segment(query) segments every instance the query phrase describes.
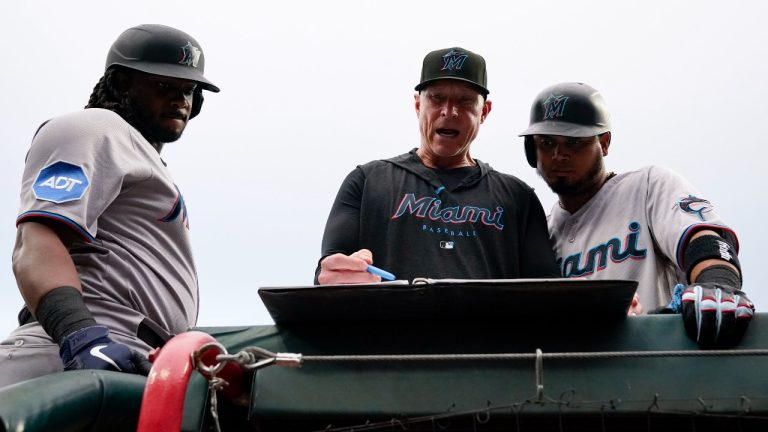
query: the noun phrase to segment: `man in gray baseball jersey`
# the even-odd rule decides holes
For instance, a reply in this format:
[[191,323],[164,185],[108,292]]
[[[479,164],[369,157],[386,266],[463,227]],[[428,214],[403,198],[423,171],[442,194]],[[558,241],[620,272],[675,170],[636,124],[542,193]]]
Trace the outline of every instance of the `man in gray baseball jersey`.
[[188,217],[183,198],[159,154],[164,144],[179,139],[187,123],[200,112],[203,90],[220,91],[203,76],[205,58],[198,42],[183,31],[160,25],[141,25],[122,32],[109,51],[104,74],[96,86],[85,109],[51,119],[38,129],[28,153],[21,188],[21,201],[13,263],[17,283],[26,305],[19,316],[20,324],[0,346],[0,386],[63,370],[100,369],[146,374],[150,368],[145,355],[169,337],[194,325],[198,314],[198,292],[197,277],[190,246]]
[[654,166],[619,174],[607,171],[604,162],[611,144],[610,119],[603,97],[596,89],[582,83],[561,83],[543,90],[533,102],[529,128],[523,132],[526,158],[560,199],[548,217],[549,232],[554,242],[558,265],[563,277],[581,277],[599,279],[630,279],[639,281],[638,296],[630,309],[630,314],[648,311],[668,313],[682,312],[688,334],[703,347],[732,346],[740,340],[753,314],[754,307],[741,290],[742,276],[737,254],[738,242],[736,235],[695,188],[674,172]]

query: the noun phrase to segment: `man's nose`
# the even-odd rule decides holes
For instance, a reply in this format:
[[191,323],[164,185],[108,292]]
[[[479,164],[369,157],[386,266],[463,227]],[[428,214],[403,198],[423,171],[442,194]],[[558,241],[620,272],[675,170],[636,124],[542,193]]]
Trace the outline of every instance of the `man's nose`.
[[185,92],[180,89],[178,91],[174,91],[171,97],[171,101],[172,105],[178,108],[190,108],[192,104],[192,95]]
[[451,104],[445,104],[444,108],[443,109],[443,115],[446,116],[450,116],[455,118],[458,117],[458,108],[455,106]]
[[571,154],[567,152],[566,147],[563,143],[559,143],[554,146],[552,153],[552,157],[553,159],[562,160],[568,158]]

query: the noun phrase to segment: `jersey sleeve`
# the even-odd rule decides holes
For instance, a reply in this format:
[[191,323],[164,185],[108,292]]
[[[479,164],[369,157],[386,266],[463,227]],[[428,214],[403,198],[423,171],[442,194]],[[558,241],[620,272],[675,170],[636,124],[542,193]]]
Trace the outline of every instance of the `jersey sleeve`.
[[29,220],[42,218],[62,223],[88,240],[92,240],[97,234],[99,217],[120,192],[125,174],[124,168],[134,152],[134,144],[130,126],[114,113],[104,110],[86,110],[51,120],[41,127],[34,138],[26,159],[20,195],[20,209],[17,224]]
[[326,257],[336,253],[351,254],[360,249],[360,213],[365,177],[362,169],[358,167],[347,175],[341,185],[328,217],[323,236],[321,250],[321,256],[316,269],[315,278],[315,284],[320,271],[319,262]]
[[683,247],[689,240],[691,235],[701,229],[712,229],[722,235],[731,237],[735,242],[735,246],[738,250],[738,242],[735,234],[726,224],[716,211],[714,205],[686,180],[675,172],[659,167],[647,167],[648,203],[647,210],[651,228],[654,238],[664,254],[681,268]]

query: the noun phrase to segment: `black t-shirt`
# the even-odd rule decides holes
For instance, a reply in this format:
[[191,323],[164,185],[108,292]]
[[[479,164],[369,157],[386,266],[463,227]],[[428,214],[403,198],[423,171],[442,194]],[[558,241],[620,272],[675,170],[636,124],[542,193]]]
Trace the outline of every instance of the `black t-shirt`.
[[398,279],[412,280],[417,277],[477,279],[497,279],[559,277],[543,209],[532,188],[513,176],[500,173],[478,159],[476,166],[451,170],[437,171],[424,166],[414,150],[392,159],[374,161],[358,167],[349,174],[341,186],[328,218],[322,244],[322,257],[337,253],[351,254],[364,247],[372,251],[374,265],[394,273]]
[[475,166],[463,167],[459,168],[442,170],[440,169],[433,169],[438,178],[447,190],[452,190],[462,182],[466,178],[472,174],[475,175],[479,175],[480,171],[480,167],[476,165]]

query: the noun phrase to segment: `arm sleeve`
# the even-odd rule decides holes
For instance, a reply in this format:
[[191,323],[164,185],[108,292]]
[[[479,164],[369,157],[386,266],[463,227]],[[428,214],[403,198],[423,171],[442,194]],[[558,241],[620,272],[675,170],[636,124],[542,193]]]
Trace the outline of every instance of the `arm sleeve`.
[[648,198],[648,217],[653,237],[665,255],[681,269],[682,258],[685,246],[695,232],[702,229],[712,229],[733,242],[738,251],[738,241],[735,234],[726,224],[717,213],[712,203],[703,197],[700,192],[681,176],[672,171],[658,167],[651,167],[648,171]]
[[544,210],[535,192],[530,190],[527,218],[520,245],[521,267],[521,278],[557,278],[561,277],[557,267],[552,242],[549,235]]
[[360,213],[362,198],[362,194],[365,182],[365,175],[359,166],[347,176],[341,185],[328,217],[322,241],[321,254],[315,273],[315,284],[317,284],[320,271],[320,263],[325,257],[337,253],[350,254],[360,249],[359,232],[361,214]]
[[[133,143],[127,126],[117,122],[108,116],[115,114],[95,113],[98,115],[84,115],[76,118],[66,117],[52,120],[40,128],[33,141],[26,160],[20,196],[21,203],[17,223],[34,219],[42,219],[64,224],[86,238],[94,238],[98,230],[98,218],[120,192],[123,180],[124,154],[131,151]],[[58,163],[65,163],[81,171],[88,183],[79,197],[62,202],[56,202],[36,196],[35,188],[46,181],[46,168]]]

